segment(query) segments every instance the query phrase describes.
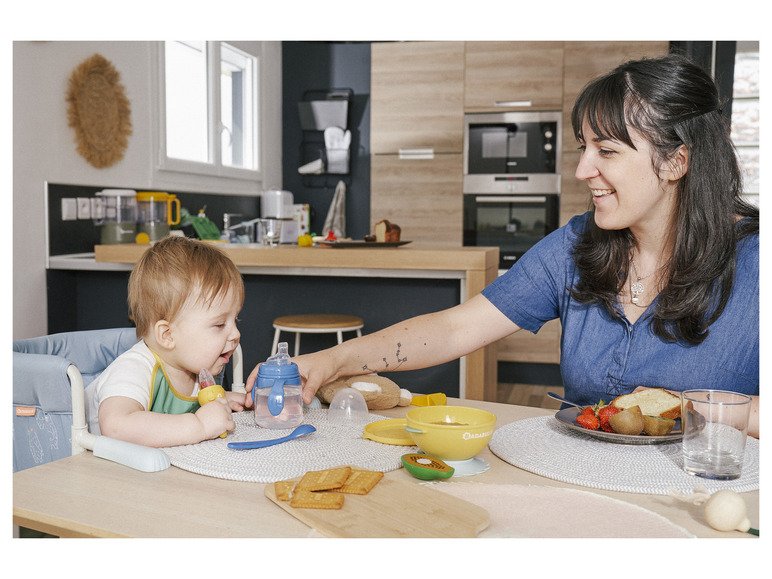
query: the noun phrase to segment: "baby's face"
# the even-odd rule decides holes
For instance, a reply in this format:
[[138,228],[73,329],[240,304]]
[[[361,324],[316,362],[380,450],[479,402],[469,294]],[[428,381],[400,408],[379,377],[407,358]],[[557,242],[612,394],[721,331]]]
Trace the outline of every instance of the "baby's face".
[[219,374],[230,359],[240,340],[240,333],[237,327],[237,317],[241,306],[231,289],[227,293],[220,294],[210,303],[191,299],[183,308],[175,321],[170,324],[173,334],[175,346],[173,355],[179,367],[196,375],[205,367],[214,377]]

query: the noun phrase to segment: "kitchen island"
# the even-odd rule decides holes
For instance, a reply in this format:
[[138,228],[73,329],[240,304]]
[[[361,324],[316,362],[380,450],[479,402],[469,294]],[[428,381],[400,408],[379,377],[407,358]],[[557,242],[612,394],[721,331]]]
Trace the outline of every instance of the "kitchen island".
[[[395,280],[429,281],[431,285],[447,284],[453,288],[454,302],[459,303],[477,294],[497,277],[498,249],[489,247],[447,247],[413,244],[398,247],[336,248],[324,246],[300,247],[293,245],[270,247],[254,244],[218,244],[234,262],[245,277],[248,301],[264,303],[270,310],[270,300],[258,290],[253,291],[262,295],[250,295],[250,281],[266,277],[308,280],[322,278],[331,279],[343,289],[357,278],[372,285],[363,285],[361,291],[366,291]],[[458,397],[478,400],[495,400],[496,378],[496,363],[495,346],[489,346],[464,357],[459,363]],[[140,244],[96,245],[92,266],[129,271],[149,246]],[[294,285],[286,291],[295,292],[299,302],[295,311],[269,311],[270,318],[291,313],[325,313],[324,306],[327,301],[324,294],[301,293]],[[392,324],[417,313],[427,313],[431,310],[417,312],[410,309],[407,295],[390,302],[375,298],[366,305],[373,315],[376,308],[393,310]],[[339,311],[360,316],[365,320],[365,334],[381,328],[368,326],[368,311]],[[51,258],[50,268],[66,268],[68,263],[66,258]],[[79,259],[85,269],[87,260],[78,258],[71,261],[76,267]],[[267,321],[266,329],[272,336],[272,329]],[[433,386],[427,391],[440,391],[439,387]],[[352,287],[351,291],[360,292],[360,288]],[[245,349],[251,348],[247,341]]]

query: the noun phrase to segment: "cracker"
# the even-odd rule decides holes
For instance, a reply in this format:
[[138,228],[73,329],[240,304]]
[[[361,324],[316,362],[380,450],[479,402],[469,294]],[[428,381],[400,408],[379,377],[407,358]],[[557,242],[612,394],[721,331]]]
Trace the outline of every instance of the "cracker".
[[276,498],[281,501],[288,501],[290,500],[295,483],[294,481],[286,480],[282,481],[277,481],[274,483],[274,487]]
[[296,490],[293,494],[289,504],[294,508],[331,509],[341,509],[343,505],[344,499],[344,495],[334,492],[315,492],[304,490]]
[[308,471],[296,485],[295,490],[317,491],[339,489],[346,481],[351,473],[352,468],[347,466],[317,471]]
[[352,469],[351,474],[342,487],[336,490],[341,493],[364,495],[368,493],[381,479],[385,474],[379,471],[359,470]]

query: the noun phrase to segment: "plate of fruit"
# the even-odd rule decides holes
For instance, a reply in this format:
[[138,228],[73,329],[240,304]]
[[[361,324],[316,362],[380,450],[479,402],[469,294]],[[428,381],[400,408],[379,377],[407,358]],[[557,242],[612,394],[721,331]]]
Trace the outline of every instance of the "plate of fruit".
[[678,442],[683,438],[680,416],[680,402],[679,400],[678,417],[673,417],[676,412],[663,412],[655,413],[658,408],[651,409],[643,399],[640,403],[629,405],[636,400],[624,400],[624,396],[607,403],[602,400],[593,406],[565,408],[557,412],[555,416],[560,423],[574,430],[605,441],[626,444],[654,444]]

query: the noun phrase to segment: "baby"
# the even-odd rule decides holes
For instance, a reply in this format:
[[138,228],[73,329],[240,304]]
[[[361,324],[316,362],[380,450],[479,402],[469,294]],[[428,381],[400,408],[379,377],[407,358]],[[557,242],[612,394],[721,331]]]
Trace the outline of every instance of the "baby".
[[239,343],[240,333],[237,327],[237,318],[244,301],[244,285],[240,274],[231,260],[212,244],[170,235],[154,245],[144,253],[129,278],[128,303],[140,342],[115,360],[86,390],[87,415],[90,432],[144,445],[156,447],[190,444],[217,437],[224,432],[236,428],[230,413],[244,409],[245,395],[231,392],[203,406],[198,405],[198,373],[205,368],[214,376],[219,375]]

